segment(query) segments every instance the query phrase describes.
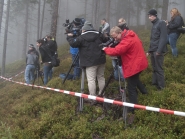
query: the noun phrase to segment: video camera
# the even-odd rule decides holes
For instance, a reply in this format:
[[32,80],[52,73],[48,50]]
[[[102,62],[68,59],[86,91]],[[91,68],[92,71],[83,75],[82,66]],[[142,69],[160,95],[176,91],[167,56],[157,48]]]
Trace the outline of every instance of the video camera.
[[119,42],[117,42],[112,38],[110,37],[108,41],[99,45],[99,46],[103,48],[104,47],[112,47],[113,48],[117,45],[118,45]]
[[70,23],[69,19],[66,19],[66,23],[63,23],[63,26],[66,27],[65,30],[66,31],[65,34],[70,33],[71,33],[75,36],[79,36],[81,33],[81,29],[85,22],[85,19],[83,18],[76,18]]

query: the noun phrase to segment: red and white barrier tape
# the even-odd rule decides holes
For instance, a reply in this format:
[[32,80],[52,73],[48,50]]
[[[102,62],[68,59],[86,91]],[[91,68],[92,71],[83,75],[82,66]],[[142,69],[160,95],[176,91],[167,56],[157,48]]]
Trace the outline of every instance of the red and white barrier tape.
[[[13,76],[8,78],[8,79],[12,80],[12,78],[16,77],[25,72],[23,71],[21,71],[21,72]],[[6,80],[2,82],[3,84]]]
[[21,72],[9,78],[10,79],[11,79],[18,76],[23,73],[25,72],[23,71],[21,71]]
[[139,109],[147,110],[151,111],[164,113],[167,114],[177,115],[181,116],[185,116],[185,112],[169,110],[165,109],[158,108],[147,106],[134,104],[120,101],[113,100],[105,98],[103,98],[95,96],[84,94],[76,92],[74,92],[63,90],[52,88],[41,86],[40,86],[29,84],[24,83],[11,80],[7,78],[0,76],[0,78],[1,78],[8,81],[23,85],[28,86],[39,88],[41,88],[54,91],[57,92],[58,92],[71,95],[84,98],[90,99],[102,102],[109,103],[122,106],[131,107]]

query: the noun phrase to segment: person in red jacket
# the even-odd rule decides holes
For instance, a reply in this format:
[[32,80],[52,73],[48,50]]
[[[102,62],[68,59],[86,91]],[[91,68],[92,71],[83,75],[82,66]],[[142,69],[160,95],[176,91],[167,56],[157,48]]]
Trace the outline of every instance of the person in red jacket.
[[[130,103],[136,104],[138,103],[137,98],[137,91],[136,89],[138,84],[142,84],[143,89],[145,89],[145,87],[141,82],[139,78],[140,73],[147,68],[148,64],[148,63],[142,44],[141,40],[138,37],[132,30],[126,30],[126,29],[122,31],[119,27],[116,26],[112,28],[110,32],[111,37],[115,39],[115,41],[118,41],[119,43],[115,48],[105,47],[101,50],[104,50],[107,55],[114,56],[120,56],[122,61],[122,69],[124,74],[124,78],[126,78],[127,82],[127,87],[129,95],[129,99]],[[130,112],[134,113],[134,108],[130,108],[129,111]]]

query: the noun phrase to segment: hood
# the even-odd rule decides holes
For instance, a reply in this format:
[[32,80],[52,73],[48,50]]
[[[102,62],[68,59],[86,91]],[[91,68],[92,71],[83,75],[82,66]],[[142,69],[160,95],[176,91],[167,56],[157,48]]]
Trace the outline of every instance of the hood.
[[122,39],[126,37],[134,37],[135,35],[135,33],[131,30],[126,30],[125,28],[123,32],[122,30]]
[[86,41],[91,42],[95,41],[99,36],[99,32],[97,31],[91,30],[93,31],[86,31],[81,34],[81,37],[86,40]]

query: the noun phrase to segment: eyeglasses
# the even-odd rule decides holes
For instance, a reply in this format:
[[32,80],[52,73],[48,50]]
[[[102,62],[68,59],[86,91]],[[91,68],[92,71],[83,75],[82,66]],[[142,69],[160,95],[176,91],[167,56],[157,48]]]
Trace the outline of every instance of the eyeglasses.
[[118,40],[118,35],[120,34],[119,32],[116,36],[112,36],[113,39]]

